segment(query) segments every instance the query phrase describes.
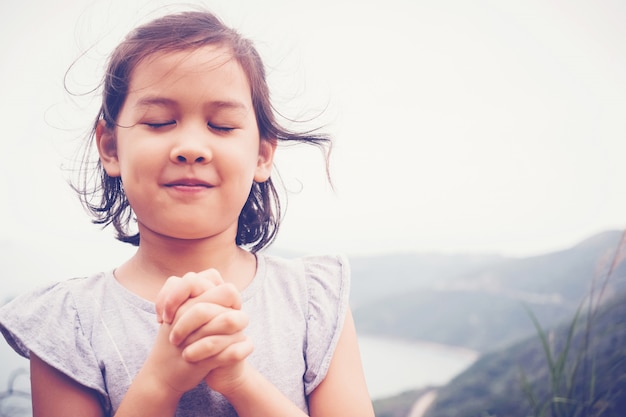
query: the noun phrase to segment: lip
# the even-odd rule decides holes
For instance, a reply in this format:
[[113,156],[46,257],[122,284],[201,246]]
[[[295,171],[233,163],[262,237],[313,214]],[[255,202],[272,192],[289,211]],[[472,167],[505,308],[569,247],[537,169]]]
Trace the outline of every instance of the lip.
[[164,186],[169,188],[192,189],[202,189],[213,188],[213,184],[204,180],[196,178],[178,178],[180,179],[171,180],[164,183]]

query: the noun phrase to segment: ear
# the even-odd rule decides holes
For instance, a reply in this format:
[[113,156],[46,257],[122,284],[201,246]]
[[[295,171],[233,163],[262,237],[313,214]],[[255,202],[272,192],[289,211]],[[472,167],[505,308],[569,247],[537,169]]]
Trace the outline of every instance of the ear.
[[271,174],[273,163],[274,155],[276,148],[276,139],[261,139],[260,142],[258,160],[254,178],[254,181],[260,183],[264,182],[268,180]]
[[112,177],[120,177],[120,172],[119,161],[117,151],[117,143],[114,131],[108,128],[104,120],[100,120],[96,127],[96,143],[102,166],[108,175]]

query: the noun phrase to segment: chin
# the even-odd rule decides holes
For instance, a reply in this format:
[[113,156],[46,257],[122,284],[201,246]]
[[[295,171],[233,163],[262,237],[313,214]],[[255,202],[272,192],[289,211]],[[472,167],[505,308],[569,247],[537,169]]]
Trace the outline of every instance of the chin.
[[[194,230],[193,232],[191,231],[188,233],[184,233],[178,232],[169,236],[174,239],[186,241],[201,241],[211,239],[218,238],[220,234],[210,233],[209,232],[205,233],[198,233],[198,230]],[[232,240],[235,241],[235,237],[233,236]]]

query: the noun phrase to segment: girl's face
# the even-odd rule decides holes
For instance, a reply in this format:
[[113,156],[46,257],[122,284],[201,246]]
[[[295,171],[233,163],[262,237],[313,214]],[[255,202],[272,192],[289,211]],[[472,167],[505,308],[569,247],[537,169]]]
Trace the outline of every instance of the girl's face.
[[230,242],[235,240],[238,217],[248,197],[253,181],[262,182],[269,178],[275,148],[273,142],[260,139],[251,97],[250,85],[244,71],[228,49],[220,46],[206,46],[196,50],[152,55],[140,62],[132,72],[128,95],[118,117],[118,126],[111,132],[103,124],[98,127],[96,137],[103,165],[108,175],[121,177],[125,193],[138,220],[139,231],[143,238],[150,234],[179,239],[197,239],[220,236]]

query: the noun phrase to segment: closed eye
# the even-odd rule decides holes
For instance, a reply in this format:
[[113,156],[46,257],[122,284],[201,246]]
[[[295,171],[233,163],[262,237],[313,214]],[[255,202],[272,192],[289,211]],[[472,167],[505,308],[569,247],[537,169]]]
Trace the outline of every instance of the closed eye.
[[142,123],[145,125],[153,129],[157,129],[165,127],[170,126],[176,125],[176,120],[171,120],[173,121],[159,122],[148,122]]
[[209,123],[208,124],[209,128],[213,130],[226,133],[235,130],[236,128],[228,126],[224,126],[216,125]]

